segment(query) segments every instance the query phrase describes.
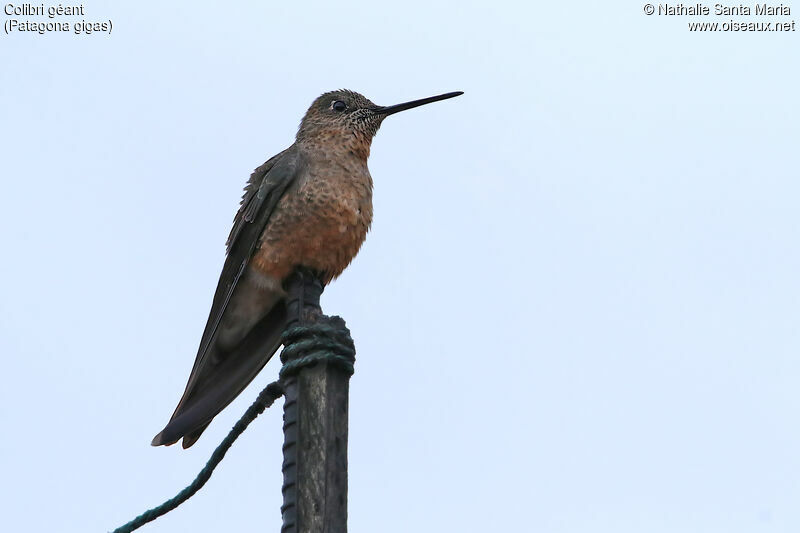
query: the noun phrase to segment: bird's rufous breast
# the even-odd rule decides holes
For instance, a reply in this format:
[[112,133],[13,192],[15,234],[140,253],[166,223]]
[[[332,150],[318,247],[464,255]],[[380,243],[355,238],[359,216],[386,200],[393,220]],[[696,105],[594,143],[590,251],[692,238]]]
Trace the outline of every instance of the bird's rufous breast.
[[366,165],[366,158],[354,152],[351,146],[342,143],[336,153],[326,150],[324,154],[316,153],[309,158],[310,163],[296,190],[284,195],[270,219],[253,258],[253,266],[264,274],[280,280],[285,279],[296,266],[305,266],[322,274],[325,284],[337,277],[353,260],[364,241],[372,221],[372,180]]

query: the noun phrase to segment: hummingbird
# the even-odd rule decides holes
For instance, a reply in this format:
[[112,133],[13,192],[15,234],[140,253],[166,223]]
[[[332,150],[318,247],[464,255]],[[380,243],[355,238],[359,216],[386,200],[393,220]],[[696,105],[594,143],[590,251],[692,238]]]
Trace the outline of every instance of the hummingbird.
[[287,319],[285,282],[296,268],[306,268],[316,273],[324,285],[338,277],[356,256],[370,228],[373,215],[372,199],[373,183],[367,164],[372,140],[385,118],[395,113],[464,94],[458,91],[390,106],[378,106],[359,93],[348,90],[326,92],[315,99],[301,121],[293,144],[255,169],[247,183],[227,241],[227,254],[195,360],[184,393],[167,425],[152,440],[152,446],[175,444],[181,438],[183,449],[192,446],[217,414],[236,398],[261,370],[280,346]]

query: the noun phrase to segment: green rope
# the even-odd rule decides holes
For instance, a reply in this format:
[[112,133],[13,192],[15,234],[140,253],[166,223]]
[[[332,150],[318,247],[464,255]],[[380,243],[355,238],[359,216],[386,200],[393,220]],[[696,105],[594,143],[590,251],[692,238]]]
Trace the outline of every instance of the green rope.
[[354,374],[355,348],[354,343],[346,326],[344,320],[337,316],[323,317],[319,321],[309,324],[297,325],[287,329],[282,336],[285,347],[281,354],[281,359],[284,364],[280,371],[279,376],[281,380],[298,372],[301,368],[323,362],[337,366],[346,372],[348,376]]
[[260,393],[257,398],[214,451],[205,466],[191,483],[174,497],[160,505],[145,512],[129,522],[113,531],[113,533],[130,533],[181,505],[203,487],[236,439],[241,435],[252,421],[284,394],[281,382],[286,377],[296,374],[302,367],[310,366],[322,361],[335,365],[351,375],[354,371],[355,349],[353,341],[343,319],[336,316],[332,317],[320,316],[319,321],[312,324],[295,326],[287,329],[282,336],[284,348],[281,354],[281,360],[284,364],[279,373],[280,380],[269,384]]
[[283,395],[283,389],[279,382],[272,382],[262,390],[257,399],[247,410],[212,454],[205,466],[191,483],[174,497],[160,505],[145,512],[121,527],[115,529],[113,533],[129,533],[174,509],[194,495],[210,478],[215,468],[222,460],[233,443],[256,417]]

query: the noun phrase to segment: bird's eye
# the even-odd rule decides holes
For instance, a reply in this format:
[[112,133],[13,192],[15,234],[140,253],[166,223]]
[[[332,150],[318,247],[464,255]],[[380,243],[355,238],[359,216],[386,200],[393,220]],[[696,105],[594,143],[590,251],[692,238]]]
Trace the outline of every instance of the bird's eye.
[[332,104],[332,109],[336,111],[340,112],[344,111],[347,107],[347,106],[344,102],[340,101],[334,101]]

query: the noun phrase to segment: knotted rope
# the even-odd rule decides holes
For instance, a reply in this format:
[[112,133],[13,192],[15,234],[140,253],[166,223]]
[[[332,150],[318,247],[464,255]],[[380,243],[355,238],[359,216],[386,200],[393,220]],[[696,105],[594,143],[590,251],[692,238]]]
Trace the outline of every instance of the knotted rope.
[[203,487],[234,442],[245,430],[252,421],[284,394],[282,382],[285,378],[297,374],[302,368],[322,362],[335,365],[351,375],[354,371],[355,349],[353,341],[343,319],[337,316],[329,317],[320,315],[317,322],[290,327],[283,334],[282,340],[285,347],[280,355],[283,366],[279,373],[279,381],[268,384],[259,394],[256,400],[246,411],[214,451],[206,464],[191,483],[174,497],[161,504],[143,513],[124,525],[114,530],[113,533],[129,533],[152,521],[176,508],[190,498]]
[[343,319],[337,316],[325,317],[314,323],[290,327],[283,334],[284,349],[280,355],[283,365],[278,376],[282,380],[297,373],[300,369],[323,361],[341,368],[350,376],[354,373],[355,347],[352,339]]

